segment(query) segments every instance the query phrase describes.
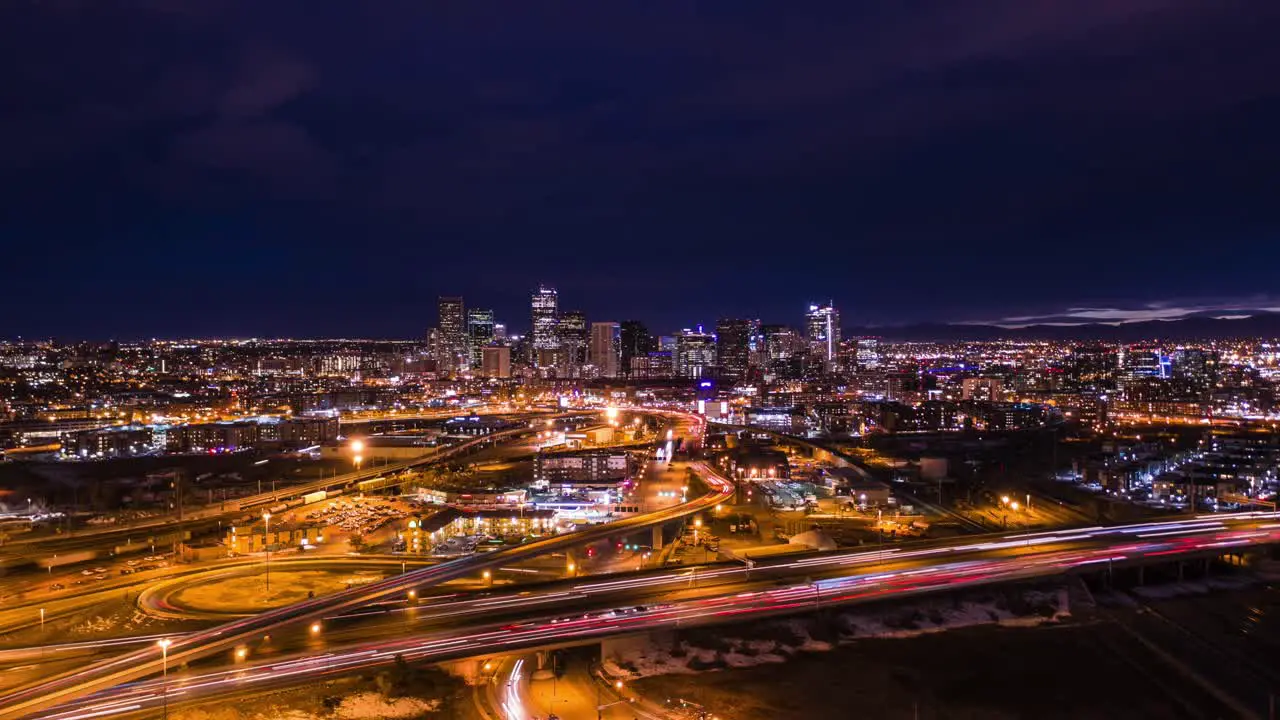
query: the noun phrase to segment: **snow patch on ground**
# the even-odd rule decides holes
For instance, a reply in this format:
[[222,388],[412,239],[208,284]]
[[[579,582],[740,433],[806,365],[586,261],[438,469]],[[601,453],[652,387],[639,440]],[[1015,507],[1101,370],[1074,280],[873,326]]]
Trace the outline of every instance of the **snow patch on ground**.
[[634,678],[668,674],[687,674],[784,662],[798,653],[828,651],[839,645],[870,638],[909,638],[931,633],[979,625],[995,624],[1014,627],[1029,627],[1055,622],[1070,616],[1066,588],[1048,591],[1028,590],[1018,596],[1018,605],[1025,610],[1016,614],[999,598],[970,601],[927,601],[877,610],[840,613],[833,618],[837,633],[821,631],[813,618],[793,618],[769,622],[753,627],[751,632],[757,637],[707,636],[714,647],[699,647],[684,639],[675,647],[661,647],[651,644],[643,650],[635,650],[623,657],[605,660],[603,669],[608,676]]
[[408,720],[439,711],[439,700],[428,701],[416,698],[387,699],[375,692],[360,692],[343,698],[338,706],[331,712],[316,714],[299,709],[269,705],[250,711],[235,708],[193,709],[176,716],[183,720],[281,720]]
[[412,718],[438,709],[439,701],[435,700],[428,701],[417,698],[400,698],[389,700],[376,693],[365,692],[345,697],[332,716],[344,720],[371,720],[403,718]]

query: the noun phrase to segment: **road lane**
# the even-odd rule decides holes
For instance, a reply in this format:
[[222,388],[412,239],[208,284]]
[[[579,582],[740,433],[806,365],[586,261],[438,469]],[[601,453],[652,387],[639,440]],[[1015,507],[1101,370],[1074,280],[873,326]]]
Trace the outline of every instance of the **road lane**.
[[[871,571],[836,578],[671,602],[638,609],[627,606],[570,617],[553,612],[529,613],[524,622],[491,623],[486,617],[409,637],[391,637],[228,669],[198,670],[170,675],[170,703],[181,703],[315,680],[316,676],[331,675],[377,667],[394,661],[396,655],[410,661],[441,661],[469,657],[489,657],[530,648],[583,644],[608,636],[758,619],[824,607],[1057,574],[1106,562],[1166,557],[1172,552],[1198,552],[1280,541],[1280,525],[1273,516],[1229,522],[1214,520],[1183,523],[1179,526],[1152,524],[1084,533],[1066,539],[1046,534],[1042,538],[1013,537],[973,544],[982,559],[931,550],[900,563],[895,560]],[[164,682],[152,679],[79,700],[36,717],[69,720],[77,717],[126,715],[158,706]],[[791,561],[801,568],[822,565],[820,557]]]
[[[695,470],[703,474],[711,490],[704,496],[678,505],[514,547],[459,559],[410,572],[372,584],[313,599],[187,635],[174,642],[168,651],[169,664],[178,665],[225,651],[284,626],[308,623],[327,615],[340,614],[371,603],[404,597],[410,589],[433,585],[479,572],[484,569],[525,560],[574,545],[662,523],[709,508],[720,502],[732,492],[732,484],[701,463],[693,463]],[[142,650],[112,658],[0,697],[0,718],[17,717],[116,685],[131,682],[160,672],[162,664],[153,651]],[[702,425],[671,413],[677,430],[692,427],[700,433]]]

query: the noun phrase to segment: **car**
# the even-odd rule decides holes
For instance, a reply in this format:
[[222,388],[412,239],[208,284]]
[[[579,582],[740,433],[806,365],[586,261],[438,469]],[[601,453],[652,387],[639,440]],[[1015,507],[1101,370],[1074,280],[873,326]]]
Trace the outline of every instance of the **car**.
[[96,568],[92,571],[96,574],[101,574],[106,573],[109,571],[105,568],[98,567],[100,568]]
[[65,585],[61,583],[55,583],[49,586],[51,591],[56,591],[65,589]]
[[82,571],[82,575],[85,576],[91,576],[93,575],[95,571],[86,569]]

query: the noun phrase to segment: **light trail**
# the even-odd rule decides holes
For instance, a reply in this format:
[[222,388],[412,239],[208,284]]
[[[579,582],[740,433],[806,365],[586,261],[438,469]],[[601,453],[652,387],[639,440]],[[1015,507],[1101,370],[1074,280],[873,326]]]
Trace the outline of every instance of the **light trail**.
[[[481,625],[438,630],[421,636],[367,642],[350,648],[260,663],[241,668],[212,670],[170,679],[171,697],[197,699],[243,691],[249,687],[286,685],[296,678],[338,674],[354,669],[366,669],[392,662],[398,656],[411,661],[438,661],[498,654],[528,648],[589,642],[612,635],[768,617],[797,611],[889,597],[900,597],[1060,573],[1105,562],[1121,562],[1159,556],[1170,550],[1187,553],[1210,549],[1280,541],[1280,530],[1260,531],[1257,524],[1237,523],[1247,526],[1206,535],[1189,528],[1186,534],[1165,537],[1135,546],[1119,555],[1115,546],[1126,541],[1124,533],[1113,533],[1112,543],[1085,549],[1046,549],[1033,556],[999,556],[976,559],[920,559],[931,564],[910,569],[854,575],[749,592],[732,592],[705,598],[675,601],[639,610],[623,607],[567,618],[546,614],[515,625]],[[126,713],[160,703],[161,680],[152,679],[79,700],[65,708],[36,716],[56,720]]]

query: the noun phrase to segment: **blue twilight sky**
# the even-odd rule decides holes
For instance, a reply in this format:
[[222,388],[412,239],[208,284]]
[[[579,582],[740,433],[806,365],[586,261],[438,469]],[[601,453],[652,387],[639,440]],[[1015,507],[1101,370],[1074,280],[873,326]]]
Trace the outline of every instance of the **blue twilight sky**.
[[809,300],[834,298],[849,325],[917,322],[1150,317],[1185,311],[1233,315],[1271,306],[1280,251],[1280,3],[1213,0],[941,0],[770,2],[421,2],[417,0],[13,0],[0,6],[0,234],[4,249],[0,335],[87,337],[302,335],[415,336],[434,321],[437,294],[460,294],[518,330],[528,326],[528,291],[542,281],[559,287],[563,307],[586,310],[589,320],[640,318],[662,332],[732,314],[797,324]]

